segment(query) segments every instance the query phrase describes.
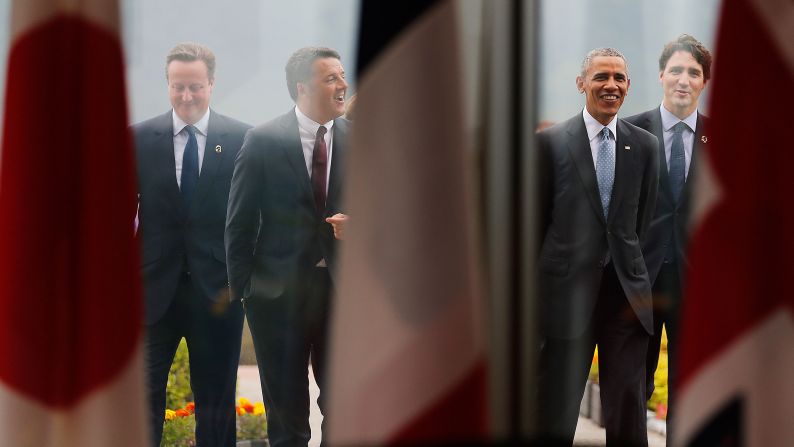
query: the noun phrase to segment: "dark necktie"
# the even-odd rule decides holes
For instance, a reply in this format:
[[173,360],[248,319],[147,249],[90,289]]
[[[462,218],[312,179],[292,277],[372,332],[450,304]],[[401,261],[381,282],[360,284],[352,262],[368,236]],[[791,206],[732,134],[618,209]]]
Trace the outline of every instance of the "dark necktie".
[[673,127],[674,132],[672,141],[671,150],[669,172],[669,179],[671,192],[675,203],[678,203],[681,192],[685,182],[685,158],[683,138],[682,135],[685,128],[687,127],[685,123],[680,122]]
[[325,142],[324,136],[327,130],[324,126],[320,126],[317,132],[314,147],[312,154],[312,161],[311,178],[316,210],[320,214],[324,213],[326,198],[326,187],[327,167],[328,155],[327,146]]
[[198,147],[197,140],[195,134],[196,130],[191,124],[184,128],[188,133],[188,138],[183,157],[181,176],[181,192],[186,211],[190,205],[199,178]]

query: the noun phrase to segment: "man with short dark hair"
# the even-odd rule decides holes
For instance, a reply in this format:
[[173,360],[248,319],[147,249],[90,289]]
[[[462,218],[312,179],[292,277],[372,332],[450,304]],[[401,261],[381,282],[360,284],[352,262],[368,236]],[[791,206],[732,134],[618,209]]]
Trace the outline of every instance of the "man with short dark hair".
[[[324,393],[327,352],[327,332],[333,280],[329,270],[333,269],[337,242],[334,236],[334,226],[340,238],[345,216],[341,213],[342,181],[349,122],[340,117],[345,113],[345,97],[348,86],[339,54],[330,48],[309,47],[296,50],[286,65],[287,86],[296,106],[285,114],[250,131],[236,161],[229,202],[226,229],[227,261],[233,300],[242,300],[252,334],[268,417],[268,434],[271,445],[307,445],[310,437],[308,380],[307,375],[309,360],[320,390]],[[325,394],[321,394],[318,404],[326,419]]]
[[581,74],[576,79],[577,88],[585,95],[585,108],[581,113],[538,134],[539,152],[539,190],[541,243],[538,264],[538,286],[542,342],[538,378],[538,425],[543,445],[571,445],[578,419],[578,412],[595,347],[599,349],[599,377],[607,445],[647,446],[644,367],[649,335],[652,331],[651,287],[640,245],[654,210],[658,179],[658,144],[653,135],[616,117],[629,89],[630,83],[625,57],[615,48],[600,48],[590,52],[583,61]]
[[141,273],[144,285],[146,337],[145,341],[150,420],[153,446],[160,446],[166,401],[168,372],[181,339],[185,338],[189,353],[191,385],[195,400],[196,436],[198,446],[234,446],[236,442],[235,392],[244,312],[238,302],[229,303],[223,238],[227,203],[234,160],[249,126],[211,110],[209,104],[214,82],[215,56],[206,46],[184,42],[174,47],[166,58],[166,77],[172,110],[133,126],[139,179],[139,221],[138,236],[141,246]]
[[[708,142],[705,129],[709,120],[698,111],[699,98],[710,78],[712,57],[703,44],[690,35],[683,35],[665,46],[659,60],[659,79],[663,89],[663,100],[660,106],[626,119],[628,121],[652,133],[657,137],[660,148],[659,197],[653,220],[643,247],[650,279],[653,286],[654,334],[650,340],[647,358],[647,398],[651,398],[654,388],[654,375],[658,364],[663,324],[668,335],[668,409],[673,408],[678,339],[678,316],[685,272],[688,265],[686,254],[691,190],[694,183],[695,166],[700,148]],[[671,441],[672,413],[669,409],[667,439]]]

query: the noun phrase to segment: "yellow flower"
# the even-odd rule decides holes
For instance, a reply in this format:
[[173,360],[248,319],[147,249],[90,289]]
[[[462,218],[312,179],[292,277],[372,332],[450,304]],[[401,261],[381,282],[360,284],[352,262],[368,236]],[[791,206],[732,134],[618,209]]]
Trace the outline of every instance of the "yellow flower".
[[165,412],[165,420],[170,421],[174,419],[176,415],[175,411],[168,409],[166,409]]
[[261,402],[255,402],[254,407],[253,414],[256,416],[260,416],[265,414],[265,408],[263,403]]
[[240,406],[250,405],[250,401],[246,398],[245,397],[240,397],[238,400],[239,407]]

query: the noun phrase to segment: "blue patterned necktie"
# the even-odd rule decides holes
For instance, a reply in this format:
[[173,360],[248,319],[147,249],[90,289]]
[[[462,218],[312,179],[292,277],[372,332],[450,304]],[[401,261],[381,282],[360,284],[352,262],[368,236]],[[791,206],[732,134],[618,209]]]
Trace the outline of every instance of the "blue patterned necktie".
[[189,207],[199,178],[198,147],[197,140],[195,134],[196,130],[191,124],[184,128],[188,133],[188,139],[183,156],[181,176],[181,193],[186,211]]
[[685,158],[683,138],[683,132],[687,126],[682,121],[673,126],[674,133],[672,140],[669,168],[669,177],[670,189],[675,203],[678,203],[685,181]]
[[601,132],[601,138],[598,149],[596,167],[596,172],[601,202],[605,219],[607,218],[614,180],[615,164],[614,141],[611,137],[611,131],[605,126]]

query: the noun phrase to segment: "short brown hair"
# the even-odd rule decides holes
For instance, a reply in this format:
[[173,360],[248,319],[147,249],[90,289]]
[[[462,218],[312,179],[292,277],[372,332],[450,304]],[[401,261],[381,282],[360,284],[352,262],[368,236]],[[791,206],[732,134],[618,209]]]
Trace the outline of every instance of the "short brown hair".
[[166,59],[166,77],[168,80],[168,67],[172,61],[176,60],[186,62],[191,62],[200,60],[204,62],[207,68],[207,74],[210,81],[214,81],[215,61],[215,54],[207,47],[198,43],[188,42],[177,44],[177,45],[171,49]]
[[287,85],[291,97],[293,101],[297,101],[298,92],[297,91],[297,82],[305,83],[312,77],[312,65],[315,60],[322,58],[333,58],[341,60],[339,53],[331,48],[323,47],[304,47],[294,52],[290,57],[285,67]]
[[675,40],[666,44],[659,59],[659,68],[660,72],[664,71],[669,60],[674,53],[678,51],[682,51],[690,53],[693,57],[703,68],[703,72],[704,80],[709,81],[711,73],[712,56],[708,49],[699,41],[692,36],[687,34],[683,34]]

